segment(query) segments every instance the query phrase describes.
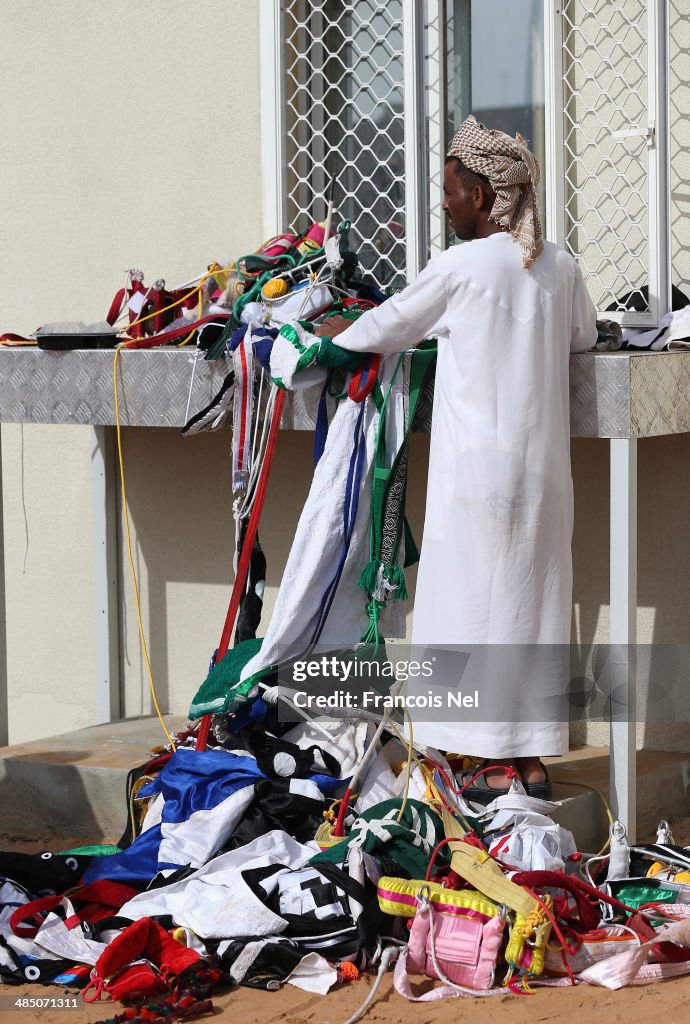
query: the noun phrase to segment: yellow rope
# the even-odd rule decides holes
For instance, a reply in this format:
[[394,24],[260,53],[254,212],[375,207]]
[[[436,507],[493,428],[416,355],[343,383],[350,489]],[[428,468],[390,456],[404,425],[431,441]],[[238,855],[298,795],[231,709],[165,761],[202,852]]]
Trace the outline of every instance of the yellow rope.
[[118,361],[122,349],[128,347],[125,343],[115,349],[113,368],[114,394],[117,446],[123,505],[125,532],[128,556],[134,592],[140,641],[145,661],[153,703],[159,720],[163,730],[173,751],[177,749],[172,737],[165,724],[159,705],[156,694],[148,650],[142,620],[139,590],[132,552],[130,528],[122,449],[118,381],[117,375]]

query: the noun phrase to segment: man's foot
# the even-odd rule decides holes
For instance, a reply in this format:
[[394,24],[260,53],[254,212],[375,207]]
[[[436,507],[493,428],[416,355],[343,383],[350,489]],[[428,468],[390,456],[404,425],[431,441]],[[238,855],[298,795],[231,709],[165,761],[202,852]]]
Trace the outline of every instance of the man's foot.
[[[468,800],[485,805],[491,803],[494,798],[508,792],[516,769],[515,762],[511,760],[497,760],[488,758],[483,760],[480,764],[456,774],[455,779],[457,785],[463,789],[463,796]],[[493,770],[482,772],[482,769],[490,766]],[[503,768],[513,770],[506,772]]]
[[516,763],[519,773],[524,784],[529,785],[541,783],[545,782],[547,777],[544,766],[538,757],[522,757],[516,759]]
[[500,791],[507,792],[510,787],[512,780],[512,776],[501,769],[505,768],[509,768],[520,773],[515,760],[501,760],[485,759],[477,770],[486,765],[497,766],[496,769],[484,773],[483,777],[490,788]]
[[551,800],[552,796],[552,789],[547,770],[538,757],[516,758],[516,764],[519,772],[527,795],[538,799]]

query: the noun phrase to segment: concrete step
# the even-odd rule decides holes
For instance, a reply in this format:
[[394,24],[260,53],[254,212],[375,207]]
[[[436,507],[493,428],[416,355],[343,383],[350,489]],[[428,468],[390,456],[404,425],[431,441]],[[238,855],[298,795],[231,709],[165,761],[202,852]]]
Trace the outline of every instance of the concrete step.
[[[127,816],[125,790],[128,771],[146,761],[151,752],[164,738],[159,721],[151,716],[92,727],[39,741],[0,749],[0,839],[23,841],[45,840],[45,848],[108,840],[116,841],[125,829]],[[548,758],[556,798],[564,802],[554,817],[574,833],[579,850],[594,852],[603,845],[609,828],[604,799],[609,800],[609,760],[607,748],[581,747],[562,758]],[[690,816],[690,754],[642,750],[637,754],[638,836],[653,835],[658,819]],[[184,719],[166,716],[166,725],[171,731],[183,728]]]
[[[152,749],[165,742],[165,736],[157,717],[140,717],[92,727],[24,744],[0,748],[0,831],[4,836],[21,841],[45,839],[48,850],[50,840],[66,840],[69,846],[84,842],[118,841],[127,823],[126,781],[129,770],[146,762]],[[182,730],[186,721],[181,717],[165,716],[166,727],[171,731]]]

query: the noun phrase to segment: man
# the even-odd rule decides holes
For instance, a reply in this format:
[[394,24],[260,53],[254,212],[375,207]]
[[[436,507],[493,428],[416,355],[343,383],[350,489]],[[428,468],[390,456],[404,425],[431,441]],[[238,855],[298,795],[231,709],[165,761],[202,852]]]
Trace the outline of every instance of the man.
[[[570,638],[572,595],[572,487],[569,444],[569,353],[591,349],[596,341],[595,311],[574,258],[542,239],[535,192],[540,170],[523,137],[490,130],[471,117],[463,123],[451,142],[444,174],[444,207],[456,236],[466,244],[454,246],[434,258],[410,286],[353,323],[332,317],[319,330],[350,351],[399,352],[427,337],[439,338],[430,450],[426,513],[414,609],[413,645],[481,645],[486,650],[540,650],[533,645],[568,645]],[[548,795],[548,784],[540,757],[568,752],[567,722],[551,720],[536,709],[534,721],[521,722],[514,713],[488,722],[415,722],[415,737],[437,747],[487,759],[487,764],[514,767],[532,795]],[[509,783],[501,766],[479,778],[467,794],[485,800]],[[516,707],[520,683],[502,681],[505,707]],[[565,679],[552,681],[550,695],[564,692]]]

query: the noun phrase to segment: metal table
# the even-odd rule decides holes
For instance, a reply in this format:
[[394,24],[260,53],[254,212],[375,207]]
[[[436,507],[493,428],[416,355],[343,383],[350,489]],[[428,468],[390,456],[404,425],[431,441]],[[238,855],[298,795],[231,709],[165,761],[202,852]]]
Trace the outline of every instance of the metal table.
[[[637,580],[637,438],[690,432],[690,351],[653,353],[631,352],[577,354],[571,357],[571,436],[609,439],[610,451],[610,642],[615,653],[614,680],[628,695],[628,714],[611,723],[611,791],[613,812],[634,836],[636,794],[634,697],[635,665],[630,653],[636,642]],[[115,564],[115,515],[113,351],[54,352],[8,348],[0,351],[0,423],[88,424],[92,430],[94,621],[98,675],[95,719],[101,724],[119,716],[117,666],[117,568]],[[122,426],[182,426],[187,408],[194,411],[203,407],[217,390],[226,371],[224,362],[206,363],[186,349],[123,351],[120,357],[120,414]],[[313,389],[289,396],[282,424],[285,429],[314,429],[317,395]],[[0,742],[7,744],[7,703],[4,558],[0,557]]]

